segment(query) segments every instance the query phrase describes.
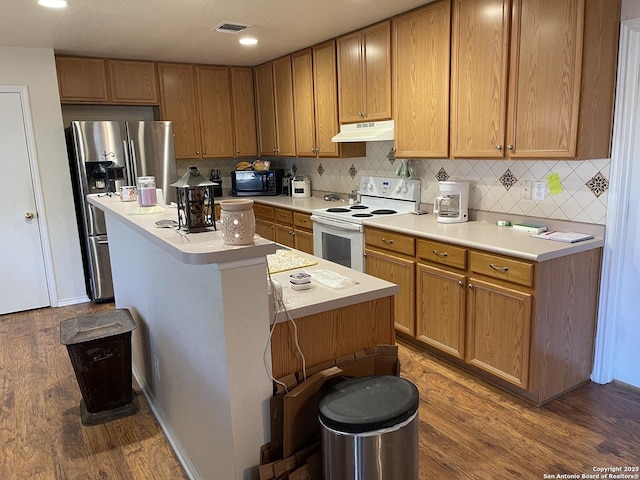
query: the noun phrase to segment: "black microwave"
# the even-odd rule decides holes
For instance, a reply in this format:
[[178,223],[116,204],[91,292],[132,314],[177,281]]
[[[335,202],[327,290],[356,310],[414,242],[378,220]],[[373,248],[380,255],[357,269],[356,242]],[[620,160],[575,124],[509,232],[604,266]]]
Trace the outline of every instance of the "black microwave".
[[284,176],[284,169],[270,170],[256,171],[252,170],[231,171],[232,195],[239,196],[276,195],[280,194],[282,190],[282,180]]

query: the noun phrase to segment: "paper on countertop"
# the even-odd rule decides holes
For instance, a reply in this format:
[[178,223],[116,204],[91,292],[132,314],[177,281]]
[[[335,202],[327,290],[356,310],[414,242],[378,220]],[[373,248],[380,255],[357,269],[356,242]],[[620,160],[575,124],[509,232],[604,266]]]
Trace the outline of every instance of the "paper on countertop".
[[293,269],[315,265],[319,262],[303,257],[289,250],[280,249],[274,254],[270,254],[266,256],[267,258],[268,269],[270,274],[276,273]]
[[137,215],[152,214],[161,213],[167,211],[162,207],[158,205],[154,205],[156,206],[144,207],[137,207],[130,212],[128,213],[132,215]]
[[313,280],[323,285],[336,289],[349,287],[360,283],[348,277],[341,275],[336,272],[329,270],[316,269],[309,272]]

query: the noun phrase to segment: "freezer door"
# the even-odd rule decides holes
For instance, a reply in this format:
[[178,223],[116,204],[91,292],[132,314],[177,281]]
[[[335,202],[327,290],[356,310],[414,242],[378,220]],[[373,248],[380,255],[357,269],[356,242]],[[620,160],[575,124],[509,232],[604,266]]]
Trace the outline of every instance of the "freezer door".
[[135,182],[135,177],[148,175],[155,176],[157,188],[162,188],[165,204],[175,202],[175,187],[168,186],[177,180],[174,140],[171,122],[165,121],[146,122],[140,121],[138,122],[127,122],[127,128],[129,147],[129,153],[134,177],[133,182]]
[[87,237],[88,245],[88,262],[90,285],[92,300],[97,301],[104,301],[113,299],[114,295],[107,236],[105,235]]
[[122,123],[115,121],[75,121],[70,124],[74,134],[75,152],[80,168],[81,173],[85,171],[84,164],[90,162],[111,162],[112,167],[126,168],[126,157],[123,143],[125,131]]

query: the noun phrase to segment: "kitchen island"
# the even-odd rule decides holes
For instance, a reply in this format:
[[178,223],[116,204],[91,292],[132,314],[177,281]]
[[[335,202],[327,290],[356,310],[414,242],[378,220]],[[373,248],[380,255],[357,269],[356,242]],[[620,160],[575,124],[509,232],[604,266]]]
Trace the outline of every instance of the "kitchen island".
[[[269,401],[273,391],[264,363],[271,320],[283,321],[282,312],[275,317],[267,291],[267,256],[276,252],[277,244],[260,238],[245,246],[225,246],[220,232],[212,230],[190,234],[154,227],[156,220],[177,219],[176,208],[164,206],[142,211],[136,202],[121,202],[118,196],[90,196],[89,203],[105,211],[116,306],[130,310],[137,325],[132,337],[134,374],[181,462],[192,478],[215,479],[257,479],[260,446],[270,440]],[[399,289],[394,284],[317,259],[314,268],[328,269],[349,277],[353,284],[334,291],[323,285],[316,285],[299,297],[285,291],[285,304],[291,316],[300,320],[301,347],[308,350],[307,366],[341,354],[393,341],[393,296]],[[273,337],[274,376],[299,369],[297,358],[277,354],[279,344],[290,343],[288,332],[283,326],[282,334]],[[316,344],[312,341],[317,335],[311,328],[333,332],[333,339],[326,338]],[[273,274],[285,283],[291,271]],[[348,342],[354,331],[362,334]]]

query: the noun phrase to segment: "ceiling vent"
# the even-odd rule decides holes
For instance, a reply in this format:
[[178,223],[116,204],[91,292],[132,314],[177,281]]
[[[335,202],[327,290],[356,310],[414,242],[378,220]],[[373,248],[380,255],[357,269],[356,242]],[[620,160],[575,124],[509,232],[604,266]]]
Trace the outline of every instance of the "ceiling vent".
[[246,25],[237,23],[223,22],[215,27],[215,31],[218,32],[224,33],[237,34],[247,29],[250,25]]

